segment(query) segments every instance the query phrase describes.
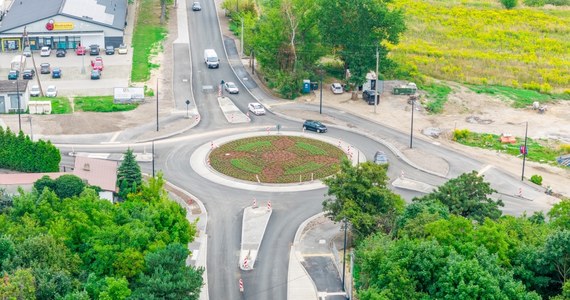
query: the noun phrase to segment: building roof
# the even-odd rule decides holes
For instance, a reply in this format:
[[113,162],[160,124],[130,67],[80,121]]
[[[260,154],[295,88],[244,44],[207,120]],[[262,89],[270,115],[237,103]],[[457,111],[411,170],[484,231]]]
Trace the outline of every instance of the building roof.
[[116,191],[116,183],[118,166],[116,161],[103,160],[86,157],[76,156],[73,174],[87,181],[89,185],[99,186],[102,190],[111,191]]
[[0,25],[0,32],[26,25],[40,20],[50,18],[61,15],[118,29],[123,30],[125,25],[128,0],[13,0],[4,17]]
[[28,185],[34,183],[41,178],[46,175],[52,179],[56,179],[61,176],[70,173],[59,172],[54,173],[18,173],[4,174],[0,174],[0,185]]
[[0,80],[0,93],[16,93],[19,88],[20,93],[23,93],[27,88],[28,82],[30,81],[26,80],[17,80],[18,85],[17,83],[16,85],[16,80]]

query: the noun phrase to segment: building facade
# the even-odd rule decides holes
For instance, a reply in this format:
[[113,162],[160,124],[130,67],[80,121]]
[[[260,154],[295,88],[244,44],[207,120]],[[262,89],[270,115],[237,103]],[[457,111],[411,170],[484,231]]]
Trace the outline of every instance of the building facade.
[[28,80],[0,80],[0,114],[13,113],[18,113],[18,106],[20,109],[20,113],[25,113],[27,110],[29,101]]
[[33,51],[45,46],[55,49],[59,48],[74,49],[81,45],[87,47],[91,45],[97,45],[101,48],[110,45],[117,47],[123,43],[124,29],[126,25],[128,6],[127,0],[13,0],[7,9],[0,23],[0,51],[5,52],[21,51],[28,44]]

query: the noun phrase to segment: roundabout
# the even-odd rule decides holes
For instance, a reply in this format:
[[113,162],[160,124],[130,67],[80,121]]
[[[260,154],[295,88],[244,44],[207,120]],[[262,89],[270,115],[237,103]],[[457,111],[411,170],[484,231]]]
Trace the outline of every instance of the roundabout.
[[[271,192],[277,189],[282,192],[289,192],[310,190],[324,188],[325,186],[319,179],[334,174],[335,166],[341,161],[342,156],[347,157],[354,164],[367,160],[365,156],[360,150],[341,140],[318,134],[288,131],[276,133],[254,132],[229,136],[217,139],[198,147],[190,157],[190,164],[193,170],[201,176],[218,184],[247,190]],[[231,147],[234,150],[239,148],[250,151],[249,147],[269,150],[259,152],[260,162],[256,163],[253,154],[247,151],[229,151]],[[325,155],[315,155],[324,151]],[[289,181],[279,180],[284,177]],[[257,177],[254,171],[260,172]],[[270,141],[274,141],[276,145],[272,145]],[[221,168],[224,173],[217,171]],[[275,174],[285,175],[280,177]],[[282,166],[288,166],[285,170]],[[273,179],[272,181],[261,179]],[[223,160],[225,155],[228,159]]]

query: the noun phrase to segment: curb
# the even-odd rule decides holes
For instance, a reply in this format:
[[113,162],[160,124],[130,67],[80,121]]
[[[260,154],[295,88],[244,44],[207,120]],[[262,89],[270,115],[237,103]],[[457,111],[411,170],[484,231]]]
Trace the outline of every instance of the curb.
[[[245,254],[245,250],[243,249],[244,233],[246,221],[246,209],[257,209],[250,206],[246,206],[243,211],[242,226],[242,235],[240,248],[240,252],[238,264],[240,269],[244,271],[249,271],[253,270],[257,255],[259,253],[259,249],[263,240],[264,235],[268,224],[270,219],[273,212],[272,208],[265,212],[265,214],[269,214],[265,223],[258,243],[255,252],[251,256],[251,250],[248,251],[248,254]],[[247,261],[251,263],[247,268],[242,262],[243,262],[246,257]],[[256,208],[261,208],[260,206]]]
[[[324,216],[324,212],[321,212],[307,219],[300,224],[297,230],[290,250],[289,265],[289,270],[293,269],[292,268],[291,264],[298,263],[308,281],[310,281],[313,290],[312,291],[315,300],[319,299],[318,295],[318,291],[314,282],[302,264],[297,252],[296,248],[301,238],[302,233],[307,225],[312,221],[322,216]],[[295,300],[290,298],[291,293],[290,289],[292,280],[297,280],[300,278],[291,278],[291,271],[288,271],[288,277],[287,294],[288,299]]]

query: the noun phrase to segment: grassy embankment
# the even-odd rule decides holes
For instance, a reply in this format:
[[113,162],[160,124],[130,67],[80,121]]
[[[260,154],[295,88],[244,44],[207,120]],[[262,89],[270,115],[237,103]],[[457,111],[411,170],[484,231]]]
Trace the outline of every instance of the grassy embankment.
[[[570,10],[562,8],[553,8],[549,9],[522,7],[506,11],[497,0],[398,0],[394,4],[405,11],[408,30],[404,34],[400,43],[392,49],[392,58],[399,63],[408,74],[417,77],[425,77],[471,84],[479,92],[499,93],[515,101],[521,97],[509,97],[515,94],[528,94],[528,89],[544,93],[556,93],[551,96],[542,96],[536,93],[531,95],[539,101],[547,101],[570,98],[570,27],[567,22],[570,18]],[[442,87],[432,86],[427,91],[437,95],[442,95]],[[438,103],[433,105],[436,110],[444,104]],[[512,89],[504,90],[501,86],[506,86]]]
[[133,59],[131,77],[132,82],[142,82],[150,79],[150,70],[159,66],[151,62],[151,57],[162,50],[162,42],[167,33],[165,25],[160,25],[160,0],[141,0],[139,4],[139,9],[132,42],[133,52]]

